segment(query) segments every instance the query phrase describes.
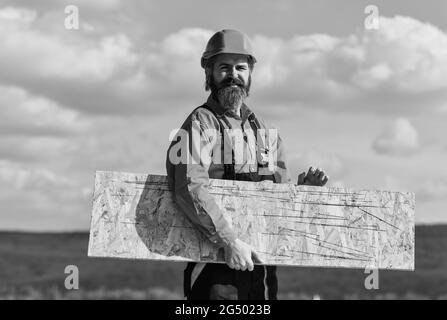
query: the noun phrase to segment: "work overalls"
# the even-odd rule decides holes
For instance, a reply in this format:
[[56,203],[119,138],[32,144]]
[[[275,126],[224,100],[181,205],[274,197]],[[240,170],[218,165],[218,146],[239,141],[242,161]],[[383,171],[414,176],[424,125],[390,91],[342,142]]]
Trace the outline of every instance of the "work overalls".
[[[231,269],[225,264],[220,264],[208,263],[204,267],[191,288],[191,276],[196,263],[188,263],[184,273],[184,293],[188,300],[220,300],[224,299],[235,300],[276,300],[277,290],[277,286],[276,267],[255,265],[253,271],[243,271]],[[224,175],[222,179],[244,181],[252,181],[257,182],[267,180],[275,182],[275,175],[259,175],[258,172],[242,173],[235,173],[234,165],[235,161],[233,149],[232,160],[232,164],[224,164]],[[248,120],[256,138],[257,136],[257,131],[261,126],[252,112]],[[223,153],[223,141],[224,127],[219,119],[211,108],[205,104],[201,106],[211,111],[219,122],[222,139],[222,155]],[[228,127],[231,128],[230,124],[224,116],[223,119]]]

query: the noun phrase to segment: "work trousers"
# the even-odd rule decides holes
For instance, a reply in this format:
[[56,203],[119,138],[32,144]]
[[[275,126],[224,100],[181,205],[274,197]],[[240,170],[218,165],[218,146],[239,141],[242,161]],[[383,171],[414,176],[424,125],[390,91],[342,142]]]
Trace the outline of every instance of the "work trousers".
[[225,264],[206,264],[192,286],[191,285],[191,276],[195,263],[188,263],[184,276],[184,282],[185,295],[188,300],[276,300],[278,287],[275,266],[263,266],[255,265],[254,271],[243,271],[231,269]]

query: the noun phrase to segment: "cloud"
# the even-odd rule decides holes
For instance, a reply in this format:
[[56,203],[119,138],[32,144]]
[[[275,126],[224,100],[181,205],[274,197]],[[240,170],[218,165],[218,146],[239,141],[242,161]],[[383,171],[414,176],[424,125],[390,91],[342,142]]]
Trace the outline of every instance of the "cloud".
[[258,63],[253,82],[256,94],[262,96],[258,100],[267,99],[277,101],[294,101],[295,105],[324,108],[330,110],[347,110],[355,112],[377,112],[390,113],[430,111],[438,111],[444,108],[447,95],[447,35],[436,27],[409,17],[397,16],[393,18],[381,17],[380,30],[360,30],[344,38],[339,38],[321,34],[297,36],[289,40],[268,38],[264,36],[254,36],[254,45]]
[[36,16],[36,12],[32,10],[22,9],[19,10],[13,7],[7,7],[0,10],[0,18],[2,21],[2,26],[4,27],[5,25],[12,24],[16,21],[21,21],[25,24],[28,24],[35,20]]
[[[124,30],[94,33],[81,30],[75,32],[49,31],[41,24],[46,18],[32,10],[9,7],[0,10],[0,39],[2,46],[0,53],[0,82],[21,87],[32,94],[45,97],[60,104],[85,113],[114,114],[143,113],[163,113],[163,104],[177,105],[194,105],[203,100],[204,92],[203,88],[204,76],[199,61],[207,41],[213,32],[202,28],[184,28],[142,45]],[[335,37],[323,34],[302,35],[287,39],[254,35],[252,40],[258,62],[253,77],[253,101],[265,109],[274,102],[285,106],[283,112],[293,112],[297,107],[320,108],[339,111],[396,113],[445,110],[447,94],[447,35],[434,26],[408,17],[397,16],[393,18],[382,17],[379,30],[360,30],[346,37]],[[92,21],[82,20],[88,25]]]
[[[49,34],[40,30],[36,24],[37,17],[36,12],[26,9],[10,8],[0,10],[0,39],[2,43],[1,59],[0,64],[2,76],[6,76],[8,71],[16,80],[23,80],[27,77],[33,79],[38,78],[42,81],[80,79],[93,83],[100,82],[112,77],[118,70],[130,67],[135,63],[136,57],[132,54],[130,42],[126,36],[122,34],[109,35],[98,39],[89,39],[85,37],[76,37],[66,33],[64,38],[57,34]],[[22,68],[15,68],[18,64]]]
[[[94,170],[108,170],[165,174],[164,164],[169,132],[182,121],[191,110],[205,99],[203,70],[200,66],[200,57],[213,31],[200,27],[171,27],[161,32],[144,19],[134,18],[144,15],[146,8],[141,4],[120,9],[121,1],[71,2],[80,8],[80,30],[70,31],[63,27],[64,5],[55,0],[45,0],[41,7],[29,0],[11,1],[9,8],[0,8],[0,117],[0,200],[10,214],[1,220],[17,225],[17,215],[26,219],[35,218],[34,226],[50,226],[67,228],[88,227]],[[312,165],[323,167],[331,177],[330,185],[362,186],[374,183],[374,175],[382,183],[381,175],[396,161],[389,157],[369,157],[368,134],[382,120],[373,119],[362,134],[356,135],[370,112],[402,116],[374,140],[374,148],[378,154],[409,155],[419,150],[418,134],[405,113],[423,111],[426,116],[446,107],[446,33],[431,25],[409,17],[382,18],[380,29],[373,31],[359,30],[343,38],[322,34],[296,35],[289,38],[252,34],[252,40],[258,61],[253,78],[253,92],[248,102],[258,114],[268,115],[282,129],[290,127],[286,153],[290,155],[289,164],[293,176]],[[442,199],[446,184],[440,179],[421,185],[421,197]],[[420,157],[412,157],[411,161],[401,162],[407,173],[413,165],[420,171]],[[412,175],[405,184],[413,187],[416,179]],[[417,122],[421,130],[426,122]],[[19,3],[28,8],[14,7]],[[304,154],[301,150],[316,150]]]
[[[300,173],[303,171],[307,172],[310,166],[312,166],[315,168],[320,168],[324,169],[327,175],[331,177],[339,179],[348,172],[345,167],[342,160],[338,155],[325,152],[313,151],[304,152],[296,153],[290,157],[288,162],[291,167],[291,172],[296,172]],[[297,177],[292,177],[292,180],[296,178]],[[299,168],[299,172],[296,170]]]
[[418,189],[416,193],[416,200],[426,201],[435,200],[441,200],[439,199],[447,200],[447,179],[430,179],[424,181]]
[[0,132],[3,136],[8,135],[27,135],[58,136],[70,134],[84,130],[87,126],[87,121],[82,119],[76,111],[66,109],[61,107],[54,102],[43,97],[32,96],[21,88],[0,86]]
[[48,164],[52,160],[59,159],[69,150],[73,148],[73,140],[65,138],[58,138],[50,136],[34,137],[26,136],[22,136],[8,136],[0,138],[0,159],[23,163],[38,163],[41,165]]
[[80,30],[76,32],[47,32],[40,24],[42,19],[32,10],[9,7],[0,10],[0,39],[2,46],[0,53],[0,83],[17,86],[35,95],[45,97],[67,107],[86,113],[106,114],[161,113],[163,104],[167,102],[175,106],[180,101],[193,105],[195,98],[203,94],[204,75],[199,62],[202,51],[212,32],[197,28],[182,29],[157,42],[150,42],[142,47],[136,47],[127,35],[121,32],[112,34],[94,33]]
[[405,187],[405,183],[402,180],[402,179],[396,177],[396,176],[387,174],[384,178],[384,186],[386,190],[395,192],[398,191],[413,190],[415,189],[408,189]]
[[373,148],[377,153],[400,156],[405,156],[416,152],[419,148],[419,140],[418,133],[409,120],[405,118],[398,118],[390,125],[377,137],[373,143]]
[[10,161],[0,160],[0,181],[13,188],[24,191],[32,189],[36,190],[40,189],[57,188],[72,186],[73,182],[62,177],[58,177],[54,172],[44,168],[32,168]]
[[92,190],[80,184],[78,179],[71,176],[66,172],[62,173],[46,168],[36,166],[32,164],[22,164],[6,160],[0,160],[0,201],[3,207],[2,228],[27,229],[31,228],[44,230],[55,229],[69,229],[84,228],[88,225]]
[[56,9],[55,8],[63,10],[67,5],[75,5],[80,8],[81,12],[88,11],[102,12],[106,12],[110,10],[114,10],[119,9],[123,2],[120,0],[98,0],[94,1],[84,0],[72,0],[68,1],[52,0],[42,0],[37,3],[31,0],[3,0],[2,2],[6,5],[13,6],[11,5],[29,8],[36,10],[48,11]]
[[[426,202],[442,200],[447,200],[447,178],[444,176],[440,176],[432,178],[428,177],[424,177],[417,173],[414,177],[409,178],[409,175],[401,175],[399,179],[391,175],[386,176],[386,186],[388,190],[399,191],[410,191],[415,193],[416,203],[421,202]],[[425,215],[429,213],[424,212]]]
[[159,83],[172,85],[175,93],[175,88],[186,91],[195,83],[200,85],[204,83],[203,71],[200,66],[200,58],[207,42],[213,33],[210,31],[197,28],[188,28],[169,35],[159,43],[155,43],[146,57],[146,75],[154,75],[150,78],[155,86],[157,82]]
[[[126,106],[126,102],[132,102],[131,97],[133,93],[129,85],[132,81],[134,75],[138,76],[138,59],[127,36],[121,33],[95,37],[88,37],[84,32],[74,33],[66,32],[65,34],[46,32],[39,27],[35,11],[10,7],[0,10],[0,40],[2,47],[0,54],[0,83],[20,87],[38,96],[42,96],[74,109],[94,112],[96,107],[106,112],[115,108]],[[121,98],[121,93],[126,99]]]
[[77,180],[72,178],[67,174],[62,174],[58,173],[53,170],[28,164],[22,164],[11,161],[4,160],[0,160],[0,187],[2,200],[9,201],[13,198],[22,197],[22,201],[26,201],[28,208],[51,208],[51,212],[57,212],[56,209],[72,204],[81,205],[88,201],[88,197],[86,193],[86,187],[81,186]]

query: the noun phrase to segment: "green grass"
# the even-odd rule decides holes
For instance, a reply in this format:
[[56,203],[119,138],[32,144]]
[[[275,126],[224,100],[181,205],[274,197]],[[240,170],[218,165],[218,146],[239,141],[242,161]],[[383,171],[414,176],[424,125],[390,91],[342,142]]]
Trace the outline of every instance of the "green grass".
[[[39,234],[33,233],[0,232],[0,299],[149,299],[182,299],[182,291],[183,263],[175,263],[91,258],[87,258],[88,233]],[[447,299],[447,226],[416,226],[416,272],[390,271],[380,271],[380,290],[365,290],[364,285],[365,275],[363,270],[324,268],[299,268],[286,267],[278,268],[279,286],[279,299],[310,299],[317,297],[324,299],[417,299],[421,298],[434,299]],[[76,265],[79,269],[79,290],[67,291],[64,286],[65,277],[64,270],[67,265]]]

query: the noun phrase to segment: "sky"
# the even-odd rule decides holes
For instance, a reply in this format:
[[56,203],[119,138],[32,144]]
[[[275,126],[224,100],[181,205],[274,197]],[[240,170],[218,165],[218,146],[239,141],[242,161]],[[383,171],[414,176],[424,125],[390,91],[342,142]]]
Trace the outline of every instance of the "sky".
[[[165,159],[169,133],[179,127],[190,112],[205,101],[208,94],[204,89],[204,73],[200,66],[200,57],[210,36],[218,30],[232,28],[245,32],[251,39],[257,61],[247,105],[278,130],[285,144],[289,168],[294,179],[311,165],[324,168],[330,177],[329,186],[374,190],[407,191],[416,193],[416,223],[447,223],[447,10],[447,1],[365,1],[353,0],[331,1],[174,1],[72,0],[10,1],[0,0],[0,229],[46,231],[89,230],[94,176],[96,169],[140,173],[165,174]],[[67,28],[65,7],[75,5],[79,13],[79,29]],[[378,8],[379,28],[367,28],[365,22],[371,14],[364,9],[371,3]]]

